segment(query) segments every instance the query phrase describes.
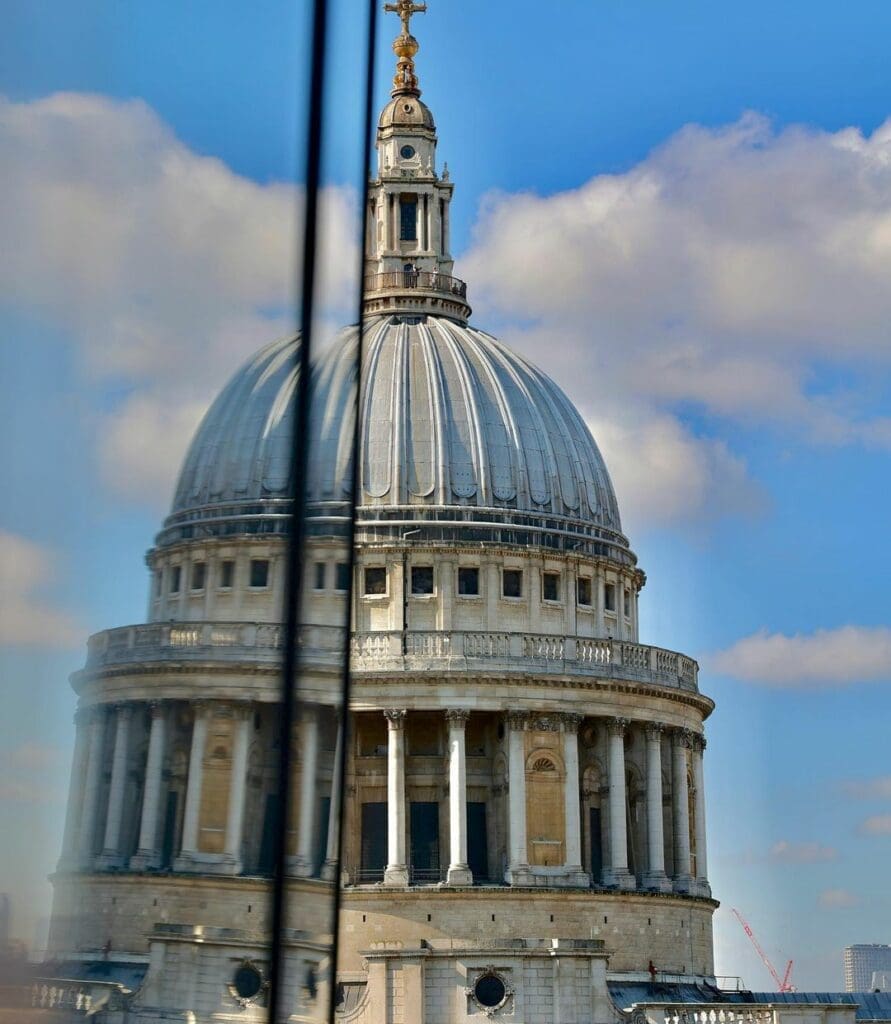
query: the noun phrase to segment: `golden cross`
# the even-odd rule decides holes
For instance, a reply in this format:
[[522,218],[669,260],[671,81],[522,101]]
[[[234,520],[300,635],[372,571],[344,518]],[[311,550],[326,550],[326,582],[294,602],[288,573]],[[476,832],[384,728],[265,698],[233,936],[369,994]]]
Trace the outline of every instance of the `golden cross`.
[[398,0],[394,3],[386,3],[383,9],[387,12],[397,13],[402,21],[403,35],[410,35],[410,20],[413,14],[426,12],[427,8],[426,2],[422,3],[415,3],[410,0]]

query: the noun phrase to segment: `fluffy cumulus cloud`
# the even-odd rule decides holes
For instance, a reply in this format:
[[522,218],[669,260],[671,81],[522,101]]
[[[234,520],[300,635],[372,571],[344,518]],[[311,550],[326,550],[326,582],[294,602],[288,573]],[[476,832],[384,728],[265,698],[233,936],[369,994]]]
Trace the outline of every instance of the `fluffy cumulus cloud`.
[[839,687],[861,683],[891,681],[891,628],[845,626],[840,628],[790,636],[762,631],[741,639],[725,650],[713,654],[706,659],[712,670],[749,682],[784,688],[808,688]]
[[[891,372],[891,289],[891,121],[867,136],[852,128],[832,133],[796,126],[778,130],[764,117],[750,113],[722,128],[686,127],[625,174],[596,176],[575,190],[551,196],[494,194],[484,202],[473,246],[462,263],[462,273],[474,282],[475,308],[517,323],[508,336],[532,356],[546,361],[593,422],[622,416],[622,403],[637,403],[638,436],[627,439],[626,458],[639,451],[647,462],[650,436],[664,429],[665,416],[697,408],[722,425],[767,426],[809,443],[891,447],[891,411],[862,400],[867,389],[826,387],[825,367],[843,367],[847,375]],[[692,467],[719,495],[729,477],[734,504],[742,497],[744,510],[758,504],[742,462],[713,438],[686,437],[687,475]],[[695,511],[700,494],[695,486],[686,493],[686,505]],[[659,489],[639,496],[658,510]]]
[[775,863],[792,864],[797,865],[830,862],[838,859],[839,853],[836,848],[815,842],[808,842],[798,843],[781,840],[774,844],[769,851],[769,859]]
[[55,556],[52,551],[18,535],[0,530],[0,644],[21,647],[72,648],[81,646],[84,630],[70,614],[58,608],[42,594],[56,576]]
[[[281,183],[259,184],[234,173],[220,161],[191,151],[148,106],[139,101],[121,102],[93,95],[59,94],[33,102],[15,103],[0,99],[0,207],[4,228],[0,242],[0,301],[63,328],[77,348],[87,380],[123,396],[95,425],[106,480],[130,494],[163,498],[196,418],[235,367],[260,345],[292,329],[298,234],[304,196],[297,187]],[[354,198],[350,192],[331,188],[323,198],[323,221],[330,243],[320,255],[322,294],[348,296],[354,269]]]

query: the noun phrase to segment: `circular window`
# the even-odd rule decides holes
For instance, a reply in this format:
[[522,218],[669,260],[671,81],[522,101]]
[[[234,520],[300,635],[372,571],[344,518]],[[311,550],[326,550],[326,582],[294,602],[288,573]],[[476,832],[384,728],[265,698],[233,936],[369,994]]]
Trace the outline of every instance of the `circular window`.
[[250,964],[244,964],[236,970],[233,981],[235,991],[240,999],[249,1000],[254,998],[261,992],[263,985],[262,975],[256,967]]
[[474,988],[474,994],[477,1001],[483,1007],[495,1008],[503,1004],[507,995],[505,984],[499,976],[491,973],[482,975],[477,981]]
[[404,112],[409,114],[413,112],[413,105],[406,103],[403,108]]
[[409,145],[405,145],[400,149],[400,154],[404,159],[408,159],[412,158],[415,154],[415,149]]

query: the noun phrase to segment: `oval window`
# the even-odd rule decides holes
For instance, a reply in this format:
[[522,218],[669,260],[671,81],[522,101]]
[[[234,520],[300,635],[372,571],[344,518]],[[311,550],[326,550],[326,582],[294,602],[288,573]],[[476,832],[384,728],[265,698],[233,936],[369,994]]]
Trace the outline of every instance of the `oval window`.
[[506,987],[501,978],[494,974],[485,974],[478,979],[474,988],[474,994],[480,1005],[490,1008],[501,1006],[506,997]]
[[263,983],[261,974],[257,968],[249,964],[244,964],[236,970],[233,982],[234,987],[240,999],[252,999],[260,993]]
[[409,159],[415,155],[415,150],[411,145],[406,145],[401,148],[400,153],[403,159]]

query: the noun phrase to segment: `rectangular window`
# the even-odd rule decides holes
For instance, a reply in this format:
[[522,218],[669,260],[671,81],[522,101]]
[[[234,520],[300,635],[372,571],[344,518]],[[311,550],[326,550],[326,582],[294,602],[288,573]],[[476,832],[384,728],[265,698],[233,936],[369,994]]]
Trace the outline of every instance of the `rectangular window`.
[[335,582],[335,590],[344,592],[349,590],[349,563],[341,562],[336,563]]
[[553,601],[555,602],[559,600],[559,587],[560,577],[558,573],[552,572],[544,572],[542,578],[542,592],[544,601]]
[[592,580],[588,577],[578,577],[577,582],[577,603],[581,606],[591,606],[592,602]]
[[326,562],[316,562],[314,565],[314,589],[318,591],[326,589]]
[[431,595],[434,591],[433,566],[412,566],[411,571],[411,594],[415,596]]
[[228,589],[232,587],[234,582],[235,561],[231,560],[223,560],[220,564],[220,580],[219,587]]
[[462,596],[479,596],[479,569],[475,567],[459,567],[458,572],[458,593]]
[[624,616],[629,618],[631,614],[631,598],[629,590],[624,590],[623,594],[624,594],[623,606]]
[[522,570],[510,569],[504,569],[502,572],[502,592],[504,597],[514,598],[518,598],[522,597]]
[[250,588],[264,588],[268,586],[269,578],[269,561],[265,559],[251,559],[250,566]]
[[196,562],[192,564],[191,573],[191,590],[196,591],[203,590],[205,586],[206,570],[206,562]]
[[175,594],[180,592],[181,578],[181,566],[173,566],[171,570],[169,592]]
[[615,584],[609,583],[605,585],[604,594],[604,598],[605,610],[610,611],[616,611],[616,588]]
[[400,240],[413,241],[417,240],[417,196],[405,195],[400,198]]
[[160,597],[162,593],[163,576],[163,572],[159,570],[155,572],[155,597]]
[[387,591],[387,572],[385,567],[367,567],[364,571],[364,593],[367,595],[386,595]]

